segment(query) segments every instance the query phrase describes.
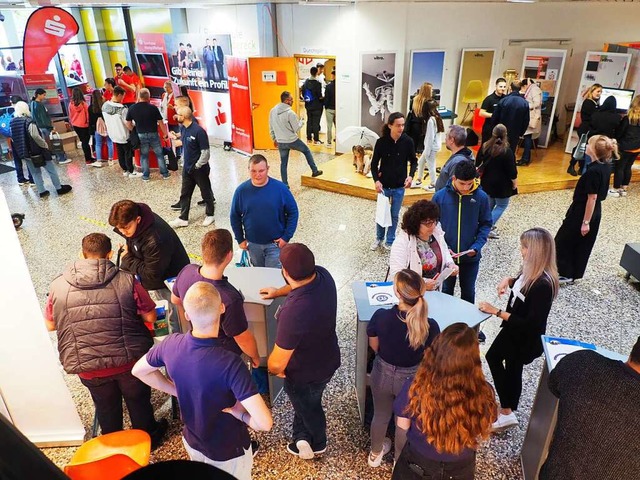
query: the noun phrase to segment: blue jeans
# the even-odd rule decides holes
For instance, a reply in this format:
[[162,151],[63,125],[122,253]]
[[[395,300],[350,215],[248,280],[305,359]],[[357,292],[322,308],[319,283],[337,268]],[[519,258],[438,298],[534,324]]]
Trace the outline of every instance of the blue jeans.
[[151,132],[149,133],[138,133],[140,141],[141,165],[143,172],[143,179],[148,179],[150,175],[148,154],[149,156],[149,149],[152,148],[156,156],[162,177],[167,177],[170,175],[167,168],[162,149],[159,136],[157,132]]
[[61,185],[56,166],[52,160],[47,160],[44,167],[35,167],[30,159],[26,158],[28,159],[24,159],[31,174],[35,182],[39,193],[42,193],[46,191],[43,180],[41,168],[44,168],[47,172],[56,190],[60,190]]
[[[399,188],[384,188],[382,193],[387,197],[391,199],[391,211],[392,225],[386,229],[386,245],[392,245],[395,239],[399,215],[405,192],[404,186]],[[385,227],[382,227],[376,223],[376,240],[381,241],[384,239],[385,233]]]
[[102,161],[102,152],[103,142],[106,141],[108,152],[108,159],[113,159],[113,143],[109,136],[102,137],[98,132],[95,132],[94,141],[95,152],[97,161]]
[[278,143],[278,147],[281,160],[281,178],[282,182],[288,185],[287,169],[290,150],[295,150],[303,153],[309,166],[314,174],[318,170],[309,147],[301,140],[298,139],[290,143]]
[[587,168],[592,161],[591,157],[585,153],[584,158],[580,163],[580,173],[581,175],[585,173]]
[[493,225],[495,226],[502,215],[509,205],[510,197],[502,198],[497,198],[489,197],[489,202],[492,218]]
[[[40,130],[42,134],[45,141],[49,141],[50,136],[53,129],[45,128],[40,128]],[[61,153],[57,153],[53,155],[55,155],[58,162],[64,161],[67,159],[66,155],[63,150]]]
[[[22,159],[14,155],[14,164],[16,171],[17,179],[19,183],[24,183],[26,180],[24,174],[24,167]],[[31,171],[27,168],[28,176],[28,180],[33,183],[34,181]]]
[[475,286],[479,268],[479,261],[473,261],[475,262],[459,263],[459,272],[457,276],[451,276],[443,282],[442,292],[449,295],[453,295],[457,279],[460,278],[461,299],[473,304],[475,303]]
[[294,443],[300,440],[306,440],[311,446],[312,450],[317,451],[326,448],[327,443],[326,430],[326,420],[325,413],[322,406],[322,395],[330,379],[320,382],[301,384],[294,383],[289,378],[285,378],[284,383],[284,389],[289,397],[294,410],[294,416],[292,432],[292,437]]
[[533,144],[532,134],[528,134],[523,136],[523,152],[521,158],[522,162],[528,162],[530,161],[531,151]]
[[281,268],[280,257],[280,249],[275,243],[263,244],[248,242],[248,249],[252,265],[258,267]]

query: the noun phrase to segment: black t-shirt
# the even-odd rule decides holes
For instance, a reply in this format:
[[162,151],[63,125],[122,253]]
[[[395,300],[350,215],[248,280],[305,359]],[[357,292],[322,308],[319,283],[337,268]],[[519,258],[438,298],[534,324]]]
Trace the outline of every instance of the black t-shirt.
[[184,171],[190,172],[192,168],[198,161],[203,150],[207,150],[210,148],[209,141],[206,131],[195,122],[192,122],[188,127],[182,126],[180,130],[180,134],[183,146]]
[[581,176],[576,186],[573,197],[574,202],[586,203],[589,194],[597,194],[597,200],[601,201],[607,198],[611,168],[610,164],[605,164],[593,161],[587,168],[585,173]]
[[126,120],[130,121],[134,121],[136,125],[136,129],[138,133],[157,133],[158,129],[158,121],[162,121],[163,118],[158,108],[148,102],[140,102],[131,106],[128,110]]
[[476,162],[482,171],[481,182],[482,189],[492,198],[508,198],[514,194],[512,180],[517,178],[517,169],[515,161],[515,155],[511,149],[507,148],[505,152],[497,156],[493,157],[481,151]]
[[[489,113],[493,114],[494,110],[497,105],[505,96],[498,96],[495,91],[488,96],[482,101],[481,109],[485,110]],[[490,118],[486,118],[483,127],[482,132],[483,142],[491,136],[493,125]]]

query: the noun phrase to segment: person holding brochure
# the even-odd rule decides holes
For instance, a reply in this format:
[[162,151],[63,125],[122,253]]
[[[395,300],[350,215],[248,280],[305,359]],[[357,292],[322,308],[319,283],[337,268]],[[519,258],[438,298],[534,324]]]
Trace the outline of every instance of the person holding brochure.
[[482,312],[494,315],[502,320],[501,329],[485,356],[491,371],[501,406],[498,417],[492,427],[493,431],[501,431],[519,424],[514,411],[517,410],[522,388],[522,368],[543,353],[541,335],[545,334],[548,316],[559,287],[555,247],[552,235],[544,228],[534,228],[524,232],[520,237],[520,250],[523,261],[520,272],[514,277],[506,277],[499,283],[497,290],[499,298],[511,288],[505,311],[484,301],[479,303],[479,308]]
[[[376,353],[371,374],[371,387],[374,405],[374,414],[371,426],[371,450],[368,460],[368,465],[374,468],[380,466],[383,456],[391,449],[391,440],[385,437],[389,421],[393,412],[393,403],[405,382],[414,375],[426,349],[440,332],[438,324],[428,316],[428,306],[424,296],[427,286],[420,274],[408,269],[403,269],[394,275],[394,292],[400,303],[389,309],[381,308],[374,313],[367,327],[367,334],[369,338],[369,345]],[[396,432],[396,452],[399,447],[399,428]]]
[[389,276],[394,276],[401,270],[407,268],[417,273],[423,278],[427,291],[438,290],[446,278],[442,275],[452,267],[451,275],[456,275],[458,271],[445,240],[445,235],[439,223],[440,210],[437,204],[428,200],[419,200],[408,208],[402,217],[401,229],[393,243],[390,254]]

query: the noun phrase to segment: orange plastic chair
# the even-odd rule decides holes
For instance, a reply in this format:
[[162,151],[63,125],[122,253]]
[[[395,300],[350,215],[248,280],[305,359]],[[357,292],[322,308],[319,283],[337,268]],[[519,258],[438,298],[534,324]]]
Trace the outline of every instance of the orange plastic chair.
[[149,434],[141,430],[132,429],[103,435],[92,439],[85,443],[76,451],[69,464],[65,467],[64,472],[73,480],[119,480],[128,474],[140,468],[149,464],[151,441]]

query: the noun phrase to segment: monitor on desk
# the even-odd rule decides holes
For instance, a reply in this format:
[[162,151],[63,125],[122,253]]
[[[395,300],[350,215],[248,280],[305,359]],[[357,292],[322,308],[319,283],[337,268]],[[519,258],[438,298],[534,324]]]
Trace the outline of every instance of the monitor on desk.
[[600,105],[610,96],[614,96],[616,100],[617,112],[622,113],[626,113],[629,109],[636,90],[626,89],[619,89],[607,87],[602,87],[602,94],[600,98]]

